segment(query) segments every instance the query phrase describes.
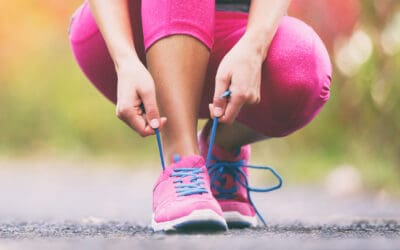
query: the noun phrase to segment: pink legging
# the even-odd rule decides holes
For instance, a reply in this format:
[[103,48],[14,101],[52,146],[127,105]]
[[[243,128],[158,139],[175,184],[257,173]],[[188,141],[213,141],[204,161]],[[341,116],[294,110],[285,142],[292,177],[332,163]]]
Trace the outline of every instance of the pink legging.
[[[262,67],[261,101],[258,105],[244,106],[236,120],[269,137],[278,137],[287,135],[303,127],[315,117],[330,96],[331,66],[330,59],[325,47],[317,34],[311,28],[301,21],[291,17],[285,16],[282,20],[275,36],[270,46],[267,57]],[[156,41],[170,35],[179,34],[184,34],[192,36],[204,43],[211,51],[211,55],[199,114],[199,118],[209,118],[208,104],[212,102],[216,73],[219,63],[245,32],[248,18],[248,13],[214,11],[214,1],[184,0],[146,0],[142,2],[138,0],[130,1],[131,24],[134,36],[136,50],[141,60],[145,64],[145,51]],[[101,34],[90,11],[89,5],[85,2],[73,15],[70,30],[70,39],[73,52],[78,63],[87,77],[109,100],[116,103],[117,78],[114,66]]]

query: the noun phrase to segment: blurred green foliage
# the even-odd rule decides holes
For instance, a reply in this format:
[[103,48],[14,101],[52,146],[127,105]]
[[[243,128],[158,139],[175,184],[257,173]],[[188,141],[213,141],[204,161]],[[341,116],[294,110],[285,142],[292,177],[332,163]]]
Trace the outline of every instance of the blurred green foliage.
[[[152,163],[158,168],[158,161],[154,138],[142,139],[115,117],[114,106],[89,84],[74,61],[68,42],[67,32],[69,16],[81,1],[71,1],[67,3],[54,1],[39,1],[35,4],[20,0],[8,2],[3,1],[0,6],[8,11],[0,22],[0,61],[1,65],[0,76],[0,155],[4,157],[25,158],[34,155],[54,157],[94,157],[98,159],[112,159],[118,161],[127,161],[136,166],[145,161]],[[400,87],[398,83],[400,76],[400,50],[390,53],[384,53],[380,36],[387,26],[400,13],[398,1],[364,1],[362,2],[362,14],[355,29],[361,29],[368,35],[373,47],[371,55],[352,75],[345,74],[336,68],[332,85],[331,99],[319,115],[309,126],[284,139],[276,139],[256,144],[254,148],[254,161],[260,163],[269,163],[285,173],[289,182],[305,182],[323,177],[334,167],[345,164],[349,164],[359,169],[368,187],[374,189],[384,188],[396,192],[400,192]],[[334,47],[331,52],[333,61],[338,48]],[[388,5],[382,7],[380,2]]]

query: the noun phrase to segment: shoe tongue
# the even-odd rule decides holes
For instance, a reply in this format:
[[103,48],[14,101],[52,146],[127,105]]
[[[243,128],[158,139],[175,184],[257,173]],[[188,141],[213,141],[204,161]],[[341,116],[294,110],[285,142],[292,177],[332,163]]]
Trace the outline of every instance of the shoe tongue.
[[205,161],[204,161],[203,157],[202,157],[198,155],[194,155],[190,156],[182,157],[180,155],[176,154],[175,156],[174,154],[173,163],[169,166],[176,168],[186,168],[197,167],[201,167],[205,165]]
[[179,154],[175,154],[173,157],[173,161],[174,163],[178,163],[181,159],[180,155]]

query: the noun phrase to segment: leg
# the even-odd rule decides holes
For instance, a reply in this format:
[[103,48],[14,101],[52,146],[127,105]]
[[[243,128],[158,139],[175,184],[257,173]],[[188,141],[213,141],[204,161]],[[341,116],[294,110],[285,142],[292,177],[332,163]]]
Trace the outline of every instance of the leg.
[[[329,89],[331,68],[328,54],[319,37],[307,26],[299,20],[289,17],[284,17],[280,26],[271,44],[267,59],[263,66],[261,93],[261,101],[258,105],[248,106],[243,108],[237,119],[238,123],[231,126],[225,125],[220,126],[217,134],[216,143],[226,149],[230,150],[252,142],[270,137],[279,137],[287,135],[303,127],[315,117],[329,97]],[[213,68],[209,68],[209,76],[213,74],[217,65],[229,48],[220,49],[212,53]],[[244,31],[245,26],[233,32],[229,39],[236,41],[240,38]],[[205,110],[205,104],[211,101],[209,92],[207,101],[202,102],[202,110]],[[216,47],[220,43],[216,34]],[[234,42],[223,42],[222,44],[234,44]]]
[[196,134],[198,113],[206,70],[209,58],[209,51],[202,43],[192,37],[176,35],[161,40],[154,44],[148,51],[147,55],[148,63],[148,67],[156,83],[157,93],[157,97],[162,115],[167,117],[168,121],[164,128],[162,133],[166,159],[168,164],[173,158],[174,153],[183,156],[199,154],[198,145]]
[[[163,130],[162,136],[165,156],[168,164],[172,161],[174,153],[182,156],[199,155],[198,144],[196,134],[198,113],[209,57],[209,51],[212,41],[214,6],[213,1],[181,0],[170,0],[163,3],[156,1],[144,1],[142,10],[145,44],[147,49],[147,57],[148,67],[156,83],[157,97],[162,115],[167,117],[168,121]],[[202,9],[203,13],[191,13],[195,9]],[[158,13],[153,12],[155,8],[159,9]],[[178,27],[179,32],[175,32]]]
[[[161,174],[153,191],[153,227],[156,231],[198,226],[219,229],[226,229],[226,223],[222,215],[222,211],[217,202],[211,193],[209,179],[204,160],[200,155],[196,136],[197,118],[205,76],[209,59],[209,50],[212,46],[214,7],[214,0],[206,0],[202,1],[194,0],[147,0],[142,2],[143,29],[145,44],[147,51],[148,67],[155,81],[158,102],[162,115],[167,117],[168,121],[162,131],[164,151],[167,160],[168,166]],[[172,160],[174,154],[178,154],[185,157]]]
[[[230,125],[219,123],[216,134],[215,143],[217,145],[223,149],[229,152],[235,152],[239,148],[244,145],[255,143],[255,142],[268,139],[269,137],[262,134],[242,123],[236,121]],[[209,120],[206,124],[203,130],[203,135],[207,138],[212,125],[212,120]]]

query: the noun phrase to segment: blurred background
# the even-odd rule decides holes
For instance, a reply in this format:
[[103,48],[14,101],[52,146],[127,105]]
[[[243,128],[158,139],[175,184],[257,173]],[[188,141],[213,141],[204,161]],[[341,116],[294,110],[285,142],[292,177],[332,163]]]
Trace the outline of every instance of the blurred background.
[[[353,189],[400,196],[400,0],[293,0],[289,14],[300,18],[313,27],[321,36],[329,49],[334,69],[331,98],[320,114],[310,125],[288,137],[259,143],[254,146],[253,163],[272,165],[281,172],[289,185],[316,184],[341,185],[341,180],[351,184]],[[92,87],[74,61],[69,45],[67,32],[70,17],[81,1],[38,0],[34,1],[18,0],[10,1],[0,0],[0,6],[3,11],[0,20],[0,161],[5,162],[23,161],[27,167],[30,161],[69,161],[78,166],[83,161],[106,162],[116,166],[122,165],[133,168],[160,168],[154,137],[142,139],[116,118],[114,106]]]

